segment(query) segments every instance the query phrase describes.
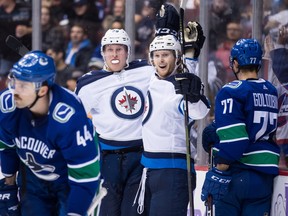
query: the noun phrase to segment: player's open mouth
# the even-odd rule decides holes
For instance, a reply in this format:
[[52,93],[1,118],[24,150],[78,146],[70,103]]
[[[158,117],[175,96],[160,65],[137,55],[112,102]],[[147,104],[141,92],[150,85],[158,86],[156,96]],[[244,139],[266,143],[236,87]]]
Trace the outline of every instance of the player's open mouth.
[[112,62],[110,63],[114,64],[118,64],[120,61],[117,59],[115,59],[110,61]]

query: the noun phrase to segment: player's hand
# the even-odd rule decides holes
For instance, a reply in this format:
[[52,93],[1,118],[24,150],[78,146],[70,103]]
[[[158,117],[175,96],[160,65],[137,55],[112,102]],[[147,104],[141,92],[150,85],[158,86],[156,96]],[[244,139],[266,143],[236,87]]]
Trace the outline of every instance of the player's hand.
[[202,189],[201,196],[201,200],[205,202],[206,201],[207,201],[209,195],[211,195],[213,200],[213,204],[214,204],[218,201],[223,198],[226,193],[228,192],[228,188],[229,184],[231,181],[231,175],[229,171],[221,171],[214,167],[209,171],[206,174],[205,180]]
[[192,103],[198,102],[200,100],[201,96],[202,83],[200,78],[194,74],[190,73],[181,73],[175,75],[175,80],[174,85],[176,94],[179,94],[186,95],[189,102],[190,101]]
[[0,215],[19,216],[20,216],[20,209],[18,205],[19,204],[18,197],[18,189],[17,185],[9,185],[5,184],[5,179],[1,179],[0,182],[0,195],[1,199],[0,206]]
[[205,127],[202,133],[202,145],[204,149],[207,153],[209,153],[214,144],[219,143],[219,138],[216,132],[216,126],[214,120],[212,123]]
[[175,7],[170,4],[165,3],[165,4],[162,5],[159,11],[156,15],[156,21],[155,25],[156,29],[156,36],[163,35],[171,34],[178,38],[178,33],[180,26],[179,19],[180,21],[179,15]]
[[184,49],[185,55],[189,54],[186,52],[191,52],[191,49],[194,49],[194,56],[192,57],[197,58],[200,54],[201,48],[202,48],[206,38],[203,33],[203,31],[201,25],[197,22],[195,22],[189,21],[184,31],[184,41],[185,41],[184,45]]

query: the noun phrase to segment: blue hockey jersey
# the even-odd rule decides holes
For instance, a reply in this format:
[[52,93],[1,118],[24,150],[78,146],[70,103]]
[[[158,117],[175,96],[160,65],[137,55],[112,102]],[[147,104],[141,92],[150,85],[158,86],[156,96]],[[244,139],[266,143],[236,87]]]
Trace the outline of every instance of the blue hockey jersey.
[[219,162],[229,164],[236,162],[247,168],[254,169],[265,173],[278,174],[279,149],[272,139],[277,127],[278,102],[277,91],[275,87],[269,82],[262,79],[250,79],[243,81],[237,80],[225,85],[219,92],[216,98],[215,107],[215,116],[217,132],[221,142],[213,148],[217,152],[216,157]]
[[36,176],[40,179],[61,184],[66,182],[70,187],[70,191],[67,206],[69,212],[84,214],[90,205],[98,187],[98,181],[100,177],[99,169],[99,160],[98,149],[93,125],[87,117],[86,113],[80,101],[75,94],[57,85],[52,85],[50,92],[50,102],[49,111],[47,115],[37,118],[33,117],[29,109],[19,109],[15,107],[12,93],[8,89],[1,93],[0,98],[0,106],[1,110],[0,115],[0,146],[2,150],[1,159],[2,173],[7,176],[13,175],[17,171],[18,166],[11,152],[15,148],[20,159],[32,172]]

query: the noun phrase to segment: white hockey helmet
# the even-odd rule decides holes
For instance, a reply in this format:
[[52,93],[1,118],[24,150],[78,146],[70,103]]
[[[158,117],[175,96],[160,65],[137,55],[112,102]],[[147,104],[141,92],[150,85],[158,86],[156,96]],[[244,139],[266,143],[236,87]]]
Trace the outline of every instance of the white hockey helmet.
[[103,50],[105,45],[118,44],[127,46],[128,50],[127,66],[128,64],[128,63],[131,51],[131,42],[129,37],[125,30],[121,29],[109,29],[102,38],[101,43],[101,53],[104,58]]
[[172,35],[166,35],[162,36],[156,36],[150,45],[149,51],[150,55],[150,58],[152,58],[153,51],[160,50],[174,50],[175,52],[176,57],[177,59],[180,55],[181,51],[181,46],[179,41]]

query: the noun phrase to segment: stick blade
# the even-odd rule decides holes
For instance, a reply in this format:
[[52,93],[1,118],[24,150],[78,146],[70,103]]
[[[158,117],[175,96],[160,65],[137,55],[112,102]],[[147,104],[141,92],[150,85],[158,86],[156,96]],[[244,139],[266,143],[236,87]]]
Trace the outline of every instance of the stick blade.
[[24,55],[29,52],[29,49],[21,43],[18,39],[11,35],[8,35],[5,41],[7,46],[13,50],[21,56],[25,56]]

